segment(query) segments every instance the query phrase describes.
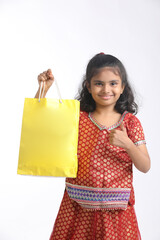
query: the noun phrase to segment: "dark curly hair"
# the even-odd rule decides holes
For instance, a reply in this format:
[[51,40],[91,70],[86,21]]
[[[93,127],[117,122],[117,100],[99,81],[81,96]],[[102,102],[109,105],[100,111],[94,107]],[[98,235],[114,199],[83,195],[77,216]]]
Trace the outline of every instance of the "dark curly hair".
[[126,85],[123,92],[120,96],[115,106],[115,110],[120,113],[123,114],[123,112],[127,110],[127,111],[136,115],[138,111],[138,106],[134,101],[134,95],[128,80],[127,74],[124,66],[120,60],[113,56],[108,54],[100,53],[94,56],[89,62],[86,69],[86,74],[84,75],[82,85],[77,94],[76,99],[80,101],[80,107],[81,111],[92,112],[96,109],[96,104],[92,96],[89,92],[86,85],[87,82],[90,87],[90,84],[92,77],[96,75],[100,72],[103,67],[110,67],[112,68],[114,73],[116,74],[118,73],[122,81],[122,86]]

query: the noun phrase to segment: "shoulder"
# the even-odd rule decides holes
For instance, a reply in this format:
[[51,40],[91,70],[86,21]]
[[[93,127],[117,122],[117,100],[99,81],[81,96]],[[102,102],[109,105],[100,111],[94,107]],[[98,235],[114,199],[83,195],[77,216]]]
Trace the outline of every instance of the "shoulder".
[[88,115],[90,114],[84,111],[80,111],[79,121],[79,125],[80,129],[83,125],[83,127],[87,124],[88,126],[89,122],[89,118]]
[[126,117],[126,122],[125,122],[127,130],[128,136],[136,145],[142,145],[140,144],[146,143],[145,138],[145,136],[143,128],[140,121],[134,114],[130,113],[128,113]]
[[80,111],[80,119],[83,118],[88,118],[89,113],[84,111]]
[[83,123],[88,121],[89,120],[88,115],[89,113],[82,111],[80,111],[79,119],[80,123]]
[[139,127],[137,126],[141,126],[141,123],[138,117],[133,114],[129,112],[128,111],[125,117],[126,123],[126,124],[128,128],[132,128],[136,126]]

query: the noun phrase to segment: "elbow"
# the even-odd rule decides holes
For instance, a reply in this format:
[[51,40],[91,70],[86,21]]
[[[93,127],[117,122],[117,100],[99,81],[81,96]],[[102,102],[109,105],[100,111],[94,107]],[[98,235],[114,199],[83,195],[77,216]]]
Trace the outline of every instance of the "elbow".
[[146,173],[150,170],[150,168],[146,168],[148,169],[145,169],[141,172]]
[[148,166],[145,167],[142,172],[145,173],[147,173],[150,169],[151,168],[150,159],[149,162]]

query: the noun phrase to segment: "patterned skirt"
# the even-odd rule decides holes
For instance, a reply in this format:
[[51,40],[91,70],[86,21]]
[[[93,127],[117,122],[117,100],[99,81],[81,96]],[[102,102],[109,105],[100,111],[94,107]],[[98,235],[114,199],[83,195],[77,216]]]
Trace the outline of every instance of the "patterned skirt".
[[129,204],[126,210],[95,210],[91,211],[87,209],[81,207],[78,203],[71,199],[65,189],[64,195],[62,200],[58,214],[49,240],[141,240],[140,231],[139,233],[138,225],[134,208],[135,207]]

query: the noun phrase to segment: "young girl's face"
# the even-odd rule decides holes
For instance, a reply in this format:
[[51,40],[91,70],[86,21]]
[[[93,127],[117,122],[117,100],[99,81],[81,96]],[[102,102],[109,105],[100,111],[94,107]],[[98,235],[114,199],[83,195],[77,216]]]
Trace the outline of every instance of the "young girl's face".
[[96,103],[96,108],[99,107],[105,107],[112,106],[113,108],[113,110],[116,103],[124,89],[124,86],[122,86],[122,81],[119,75],[114,73],[113,70],[113,68],[108,67],[104,67],[100,72],[91,79],[90,86],[87,86],[88,90],[91,94],[93,98]]

